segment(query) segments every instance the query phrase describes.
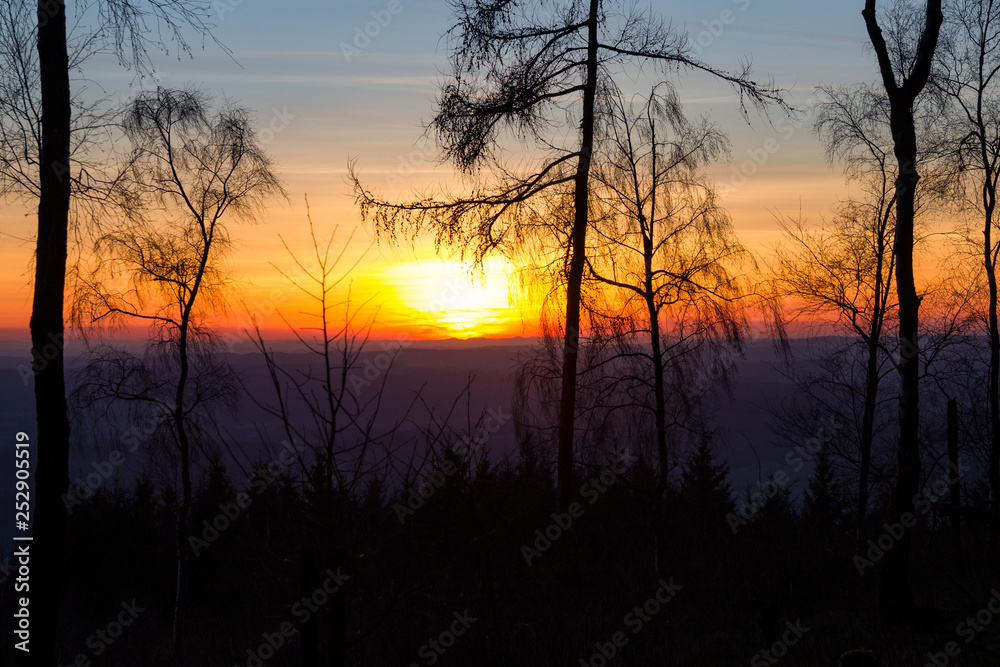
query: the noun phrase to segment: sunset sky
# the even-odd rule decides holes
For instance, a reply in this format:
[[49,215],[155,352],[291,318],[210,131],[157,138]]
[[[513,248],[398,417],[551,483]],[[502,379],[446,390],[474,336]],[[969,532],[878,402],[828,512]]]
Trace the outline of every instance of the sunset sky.
[[[389,1],[311,0],[293,5],[266,0],[220,0],[216,36],[232,50],[235,61],[210,44],[189,60],[154,53],[160,84],[175,87],[194,85],[210,94],[253,109],[291,201],[275,201],[262,224],[233,230],[240,242],[232,261],[244,300],[266,328],[281,328],[280,312],[294,321],[303,304],[269,263],[291,268],[278,235],[297,253],[309,251],[305,196],[321,238],[337,226],[339,240],[360,224],[345,178],[347,161],[355,157],[363,180],[389,197],[405,196],[411,189],[458,182],[448,165],[435,164],[433,146],[420,141],[422,125],[432,114],[437,83],[446,69],[446,46],[441,37],[451,22],[447,3],[441,0],[400,0],[403,8],[360,52],[345,56],[343,50]],[[704,58],[715,66],[733,69],[741,57],[752,57],[756,73],[790,90],[793,105],[806,109],[815,85],[871,81],[876,70],[866,45],[860,2],[823,2],[816,0],[679,0],[652,2],[654,9],[685,25],[694,38],[728,9],[734,18],[718,37],[704,37]],[[828,166],[807,118],[791,131],[781,132],[753,113],[747,126],[729,89],[701,75],[687,75],[678,83],[690,117],[708,113],[730,134],[734,162],[714,170],[742,242],[761,252],[776,240],[773,213],[798,214],[817,220],[846,192],[841,171]],[[432,245],[426,241],[415,248],[374,246],[353,274],[353,297],[378,307],[377,335],[391,338],[403,332],[425,338],[531,335],[535,325],[530,309],[523,313],[508,304],[508,265],[501,258],[488,263],[485,280],[473,282],[458,261],[435,258]],[[0,258],[4,267],[0,289],[0,325],[7,338],[25,338],[30,308],[30,265],[34,219],[15,204],[7,204],[1,215]],[[95,61],[85,74],[111,91],[126,95],[132,76],[108,60]],[[778,150],[739,188],[730,176],[771,138],[778,140]],[[355,257],[372,241],[369,229],[358,229],[348,256]]]

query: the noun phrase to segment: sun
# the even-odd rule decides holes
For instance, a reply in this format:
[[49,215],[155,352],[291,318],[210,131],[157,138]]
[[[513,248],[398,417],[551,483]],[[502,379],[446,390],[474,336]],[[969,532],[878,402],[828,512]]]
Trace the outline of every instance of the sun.
[[507,261],[499,258],[488,260],[484,266],[484,275],[473,277],[467,266],[457,262],[437,258],[393,264],[381,267],[375,277],[385,298],[382,311],[392,309],[401,315],[392,322],[393,328],[405,327],[413,335],[419,337],[449,337],[462,338],[517,335],[521,326],[521,315],[511,304],[509,282],[513,268]]

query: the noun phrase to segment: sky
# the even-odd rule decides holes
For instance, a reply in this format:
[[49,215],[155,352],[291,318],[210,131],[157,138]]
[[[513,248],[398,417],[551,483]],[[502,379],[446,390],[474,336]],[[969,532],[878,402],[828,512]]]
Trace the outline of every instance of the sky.
[[[391,247],[374,239],[354,208],[345,168],[354,159],[364,182],[390,198],[438,184],[453,185],[460,181],[448,165],[438,164],[435,147],[421,136],[423,125],[432,116],[437,88],[447,67],[447,45],[442,36],[451,23],[448,3],[442,0],[294,0],[220,0],[215,3],[216,37],[232,51],[232,58],[210,43],[191,57],[152,53],[159,84],[174,87],[194,86],[215,97],[254,110],[262,142],[275,159],[290,200],[274,202],[259,224],[232,229],[239,243],[231,263],[238,291],[221,326],[239,329],[251,312],[265,329],[281,330],[284,319],[297,323],[306,305],[275,267],[294,275],[295,268],[282,243],[302,257],[310,250],[306,200],[319,237],[325,239],[336,230],[335,248],[340,248],[354,232],[342,266],[357,265],[349,280],[354,305],[366,304],[375,318],[376,337],[460,338],[532,335],[536,325],[531,308],[519,308],[509,299],[508,278],[513,268],[500,258],[488,262],[484,278],[470,278],[468,268],[455,259],[436,256],[430,239],[418,239],[414,246]],[[875,65],[867,47],[860,2],[804,0],[659,0],[648,5],[685,28],[703,47],[702,58],[717,67],[735,69],[741,59],[751,58],[757,76],[787,89],[793,106],[807,110],[816,84],[850,84],[874,79]],[[703,75],[685,74],[676,82],[689,117],[709,114],[731,137],[734,160],[713,170],[740,239],[752,250],[765,252],[777,239],[774,215],[799,215],[818,222],[847,191],[840,169],[827,163],[808,116],[794,123],[774,111],[769,120],[753,112],[745,119],[731,90]],[[24,207],[9,201],[0,212],[0,329],[6,338],[25,338],[31,303],[30,269],[34,220]],[[143,84],[107,58],[91,62],[86,77],[116,94],[126,95]],[[748,178],[733,178],[741,168]]]

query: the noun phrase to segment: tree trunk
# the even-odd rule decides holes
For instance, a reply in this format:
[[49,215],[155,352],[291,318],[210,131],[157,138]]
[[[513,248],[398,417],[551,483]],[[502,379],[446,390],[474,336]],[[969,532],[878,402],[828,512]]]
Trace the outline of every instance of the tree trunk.
[[560,407],[559,417],[557,470],[558,502],[561,511],[566,511],[572,499],[573,453],[577,384],[577,363],[579,350],[581,293],[586,254],[586,237],[589,220],[589,173],[593,150],[598,62],[598,44],[599,0],[591,0],[588,28],[588,49],[586,79],[584,86],[581,129],[582,133],[580,154],[575,180],[575,211],[570,243]]
[[990,489],[991,535],[995,538],[1000,521],[1000,326],[998,326],[998,291],[995,262],[993,257],[992,222],[995,205],[995,194],[988,185],[984,189],[985,222],[984,227],[984,265],[987,277],[989,290],[989,327],[990,361],[988,384],[988,401],[990,417],[990,431],[991,435],[988,462],[989,468],[988,473]]
[[[328,637],[327,641],[328,651],[328,667],[347,667],[347,598],[345,589],[342,585],[337,591],[330,596],[327,625]],[[326,560],[335,568],[346,561],[346,550],[335,545],[331,550],[332,558]]]
[[[348,521],[350,516],[349,503],[343,503],[336,497],[332,473],[332,458],[330,458],[331,473],[324,481],[320,525],[322,530],[323,554],[326,567],[337,567],[346,565],[348,549],[346,540],[349,533]],[[342,586],[330,596],[329,607],[325,624],[327,653],[327,666],[332,667],[345,667],[347,663],[347,598],[345,588]],[[336,433],[334,429],[328,441],[328,455],[333,456]]]
[[855,523],[856,534],[855,553],[860,555],[865,541],[865,523],[867,511],[872,446],[878,387],[878,337],[872,336],[868,340],[866,379],[860,448],[861,459],[860,464]]
[[[181,614],[184,597],[187,557],[187,546],[188,520],[192,503],[192,487],[190,469],[190,445],[185,422],[184,405],[185,391],[189,370],[187,343],[187,317],[185,316],[181,328],[179,342],[180,373],[175,395],[174,420],[180,454],[182,493],[176,519],[176,529],[177,559],[175,599],[172,630],[172,638],[175,645],[180,641],[181,631]],[[196,290],[191,297],[192,304]]]
[[[918,335],[920,299],[916,292],[913,267],[915,196],[919,176],[916,166],[917,151],[915,129],[912,111],[912,101],[899,100],[896,95],[892,105],[891,122],[899,171],[896,184],[896,225],[894,246],[899,319],[899,355],[898,370],[900,382],[899,411],[899,438],[897,448],[897,475],[890,499],[889,522],[899,524],[904,513],[914,512],[913,499],[919,491],[921,465],[919,447],[919,380]],[[911,534],[907,529],[885,556],[882,572],[881,602],[885,608],[906,613],[914,606],[909,584]]]
[[58,638],[58,618],[62,586],[67,514],[61,498],[68,488],[69,427],[64,378],[64,329],[63,318],[70,195],[70,129],[71,119],[69,65],[66,35],[65,0],[38,0],[38,45],[42,102],[41,133],[42,137],[39,173],[40,190],[32,315],[30,321],[37,428],[37,464],[35,494],[34,541],[31,545],[33,577],[31,607],[33,632],[30,655],[31,664],[37,667],[52,667]]
[[[175,392],[174,421],[180,457],[182,492],[181,501],[178,508],[176,525],[177,563],[175,600],[172,631],[172,639],[176,646],[181,640],[181,620],[185,581],[187,574],[187,551],[188,521],[192,505],[191,454],[190,440],[188,435],[185,397],[189,373],[189,336],[192,314],[208,264],[215,229],[214,222],[207,231],[201,220],[203,244],[198,270],[186,301],[182,302],[182,311],[178,334],[179,375]],[[173,156],[170,164],[173,168]]]
[[957,399],[952,398],[948,400],[947,411],[947,442],[949,466],[949,490],[951,510],[951,522],[953,545],[956,554],[961,553],[961,508],[960,481],[955,473],[959,470],[958,463],[958,430]]
[[665,551],[667,539],[665,508],[666,496],[668,485],[669,465],[666,435],[666,426],[664,376],[664,370],[659,335],[658,318],[655,308],[650,308],[651,318],[652,351],[654,371],[654,390],[657,449],[659,461],[659,472],[656,485],[656,506],[654,511],[655,529],[655,564],[657,576],[666,576],[667,570]]
[[[300,581],[299,592],[302,597],[310,596],[320,587],[322,580],[318,549],[311,542],[300,546]],[[314,667],[320,664],[320,634],[319,619],[317,614],[312,614],[308,621],[302,624],[300,631],[301,650],[300,659],[302,667]]]
[[656,304],[653,283],[653,216],[646,220],[644,215],[640,212],[639,217],[640,228],[643,232],[644,284],[645,298],[650,327],[652,366],[653,366],[654,412],[656,432],[656,441],[659,463],[654,512],[655,565],[657,576],[666,576],[665,546],[667,539],[666,530],[665,503],[669,472],[669,465],[666,432],[665,377],[659,326],[659,312]]
[[[916,292],[913,268],[915,198],[919,175],[917,169],[917,147],[913,108],[915,101],[927,82],[943,19],[942,0],[927,0],[926,23],[918,42],[915,60],[902,84],[897,84],[895,71],[886,42],[876,17],[876,0],[866,0],[863,17],[878,60],[883,83],[890,105],[890,124],[898,170],[896,182],[896,224],[894,241],[895,267],[898,307],[900,352],[898,366],[900,389],[898,416],[899,436],[897,447],[897,476],[891,493],[888,517],[890,523],[899,524],[904,513],[914,512],[913,499],[919,490],[921,467],[919,444],[919,383],[918,332],[920,299]],[[880,603],[884,611],[901,616],[909,615],[914,606],[909,584],[911,532],[904,529],[901,536],[887,553],[882,564],[880,594]]]
[[886,234],[890,212],[896,203],[894,196],[885,209],[881,211],[877,226],[875,285],[873,302],[875,306],[866,342],[867,346],[867,357],[861,441],[860,445],[861,455],[855,523],[856,534],[855,547],[855,554],[860,555],[866,540],[866,521],[869,493],[869,483],[871,468],[871,457],[874,435],[874,425],[877,405],[879,382],[878,356],[886,313],[886,302],[891,281],[885,281]]

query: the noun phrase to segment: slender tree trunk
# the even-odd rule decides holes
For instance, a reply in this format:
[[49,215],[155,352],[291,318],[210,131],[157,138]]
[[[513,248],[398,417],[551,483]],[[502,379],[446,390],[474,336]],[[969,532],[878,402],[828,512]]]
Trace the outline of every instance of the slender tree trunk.
[[886,302],[891,280],[885,281],[885,259],[887,250],[886,235],[890,212],[896,203],[893,197],[884,211],[880,212],[880,216],[876,226],[876,264],[873,302],[876,310],[872,315],[871,325],[868,331],[864,405],[862,418],[861,455],[855,523],[856,534],[855,553],[860,554],[867,538],[865,524],[867,513],[875,417],[877,404],[879,383],[878,355],[887,307]]
[[658,314],[649,298],[650,308],[654,382],[655,418],[659,472],[657,480],[654,519],[656,523],[655,530],[655,563],[658,576],[665,576],[667,569],[665,550],[667,541],[665,507],[668,484],[669,466],[666,432],[666,418],[664,374],[661,345],[659,338]]
[[588,49],[586,79],[584,86],[581,131],[581,149],[575,181],[575,214],[571,236],[565,326],[558,440],[557,478],[559,507],[562,512],[567,509],[572,499],[573,479],[573,454],[577,383],[577,365],[579,350],[581,294],[586,255],[586,238],[589,219],[589,174],[593,151],[598,63],[598,44],[599,0],[591,0],[588,24]]
[[[919,175],[917,169],[917,145],[913,109],[916,99],[926,85],[943,20],[942,0],[927,0],[926,23],[918,42],[915,60],[903,82],[898,85],[890,53],[876,15],[876,0],[866,0],[863,17],[878,60],[883,83],[890,105],[890,124],[898,170],[896,182],[896,221],[894,247],[900,346],[898,369],[900,388],[898,416],[897,475],[890,498],[888,517],[891,524],[902,523],[902,515],[914,511],[913,500],[919,490],[921,467],[919,444],[919,383],[918,332],[920,299],[916,292],[913,268],[915,198]],[[914,606],[909,584],[911,531],[904,529],[901,536],[887,553],[882,563],[880,601],[883,611],[906,617]]]
[[669,459],[666,434],[665,378],[659,323],[659,313],[656,305],[653,284],[653,223],[651,217],[648,222],[640,211],[639,225],[643,232],[644,284],[645,298],[649,320],[651,341],[651,353],[653,370],[654,408],[657,453],[659,461],[659,472],[656,485],[656,492],[654,514],[655,564],[657,576],[665,576],[667,566],[665,557],[666,531],[665,503],[669,472]]
[[[177,550],[177,563],[175,601],[172,630],[172,639],[176,646],[181,640],[181,618],[188,557],[187,552],[188,522],[192,504],[192,491],[190,449],[185,403],[186,387],[189,376],[189,336],[192,314],[209,261],[215,229],[214,223],[206,230],[204,220],[199,220],[202,230],[203,249],[199,262],[199,267],[187,299],[181,303],[181,313],[178,338],[179,374],[175,392],[174,421],[180,454],[182,495],[177,514],[176,534]],[[171,154],[171,166],[174,161]]]
[[[321,586],[322,580],[318,550],[315,545],[308,541],[300,547],[300,572],[299,593],[303,596],[310,596]],[[320,631],[318,614],[314,614],[300,627],[300,639],[301,643],[300,658],[302,667],[314,667],[320,664]]]
[[990,488],[990,528],[991,542],[995,543],[1000,523],[1000,327],[998,323],[998,290],[996,274],[996,253],[992,239],[993,223],[996,206],[996,192],[997,166],[995,162],[996,150],[989,142],[990,129],[987,93],[993,74],[992,69],[986,66],[986,56],[992,50],[990,21],[988,17],[985,23],[980,23],[978,39],[974,38],[979,56],[975,104],[974,135],[978,140],[978,150],[982,176],[981,199],[984,213],[983,236],[983,258],[989,293],[988,329],[990,349],[990,361],[988,383],[988,399],[990,426],[990,443],[988,459],[988,476]]
[[987,185],[984,189],[985,220],[984,227],[984,265],[987,277],[989,292],[989,327],[990,361],[988,385],[988,399],[990,418],[990,431],[991,435],[988,462],[988,473],[990,488],[991,534],[996,536],[1000,515],[1000,326],[998,326],[998,291],[995,262],[993,257],[992,222],[995,203],[995,196]]
[[950,397],[947,407],[947,419],[948,427],[947,438],[949,469],[949,490],[951,510],[951,522],[953,545],[956,554],[961,553],[961,508],[960,481],[954,472],[958,470],[958,428],[957,399]]
[[[346,592],[343,586],[330,596],[328,621],[327,628],[329,635],[327,643],[329,647],[328,654],[328,666],[333,667],[346,667],[347,663],[346,645],[347,641],[347,601]],[[346,550],[335,544],[329,551],[332,557],[326,561],[334,568],[345,562]],[[339,532],[330,537],[334,540],[344,532]]]
[[860,448],[861,456],[855,522],[856,536],[855,553],[860,554],[866,539],[865,522],[867,513],[872,446],[878,387],[878,337],[872,336],[868,341],[866,373],[866,379]]
[[[329,470],[323,486],[324,493],[321,524],[324,528],[323,542],[325,547],[323,553],[326,566],[335,568],[345,564],[347,555],[346,540],[349,530],[349,514],[348,503],[342,503],[335,495],[336,491],[333,478],[333,457],[336,434],[335,421],[328,442]],[[347,597],[343,585],[331,595],[325,627],[326,631],[327,660],[328,667],[345,667],[347,663]]]
[[37,667],[51,667],[55,658],[66,533],[67,515],[61,499],[68,487],[69,426],[65,393],[64,364],[64,326],[63,319],[70,196],[70,133],[71,117],[69,67],[66,34],[65,0],[38,0],[38,44],[42,106],[41,134],[42,138],[39,172],[40,190],[32,315],[30,321],[37,428],[37,466],[35,492],[34,541],[28,546],[32,555],[33,581],[39,584],[31,587],[32,640],[30,644],[30,662]]
[[[898,371],[900,382],[899,411],[899,438],[897,448],[897,475],[890,498],[889,521],[897,525],[905,513],[914,512],[913,499],[919,491],[921,465],[919,446],[919,360],[918,332],[920,299],[916,292],[913,268],[915,197],[919,175],[916,167],[917,147],[911,101],[900,101],[898,97],[892,104],[891,123],[899,172],[896,184],[896,225],[894,246],[899,319],[899,354]],[[911,533],[905,530],[894,546],[887,552],[882,569],[881,603],[889,610],[907,613],[914,605],[909,585]]]
[[[184,597],[187,557],[187,544],[186,544],[188,520],[192,503],[192,487],[190,469],[190,444],[186,427],[184,408],[185,390],[189,371],[187,318],[185,317],[181,327],[179,343],[180,372],[175,395],[174,420],[180,454],[182,493],[181,501],[178,508],[176,526],[177,562],[175,599],[172,630],[172,637],[175,644],[180,641],[181,631],[181,613]],[[194,295],[190,300],[193,304]]]

